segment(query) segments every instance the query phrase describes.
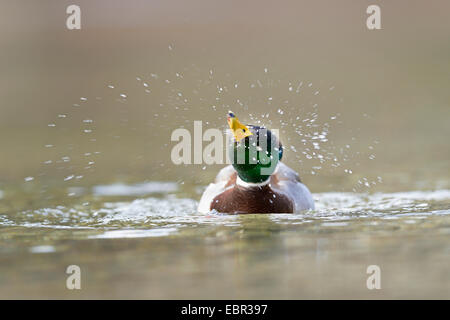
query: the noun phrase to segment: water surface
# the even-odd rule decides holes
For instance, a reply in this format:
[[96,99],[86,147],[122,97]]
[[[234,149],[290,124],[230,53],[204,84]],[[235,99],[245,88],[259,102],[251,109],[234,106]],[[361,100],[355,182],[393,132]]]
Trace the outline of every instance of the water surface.
[[[2,298],[24,297],[35,298],[49,297],[56,298],[271,298],[448,298],[450,284],[447,276],[449,257],[448,241],[450,230],[450,190],[385,193],[352,193],[330,192],[314,194],[317,210],[296,214],[240,215],[196,214],[197,200],[186,198],[175,183],[150,182],[137,185],[124,185],[97,186],[80,201],[74,201],[68,206],[54,206],[0,215],[0,223]],[[72,264],[80,265],[83,274],[82,290],[75,292],[65,289],[65,268]],[[372,264],[379,265],[382,271],[382,291],[369,291],[366,287],[366,268]],[[154,186],[160,186],[161,191],[154,193]]]

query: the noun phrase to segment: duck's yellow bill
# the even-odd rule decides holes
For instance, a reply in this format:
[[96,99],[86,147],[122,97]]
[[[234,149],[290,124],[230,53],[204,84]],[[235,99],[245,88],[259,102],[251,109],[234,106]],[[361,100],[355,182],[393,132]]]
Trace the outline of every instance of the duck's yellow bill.
[[251,131],[248,128],[248,127],[241,123],[238,119],[234,114],[233,112],[229,111],[227,119],[228,124],[233,134],[236,141],[238,142],[248,136],[252,135]]

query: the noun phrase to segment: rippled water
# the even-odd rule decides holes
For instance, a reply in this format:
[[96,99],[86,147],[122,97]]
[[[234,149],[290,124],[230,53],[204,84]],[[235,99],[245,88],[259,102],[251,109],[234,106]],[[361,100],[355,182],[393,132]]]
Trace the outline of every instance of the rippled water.
[[[96,186],[92,189],[93,201],[74,205],[70,207],[58,206],[25,211],[10,215],[4,214],[0,215],[2,227],[26,227],[32,230],[40,228],[78,230],[92,230],[93,235],[86,236],[90,238],[155,237],[182,234],[183,229],[199,226],[212,226],[238,227],[242,216],[216,214],[204,215],[196,212],[197,200],[177,197],[176,192],[167,192],[177,190],[177,183],[150,182],[136,185],[119,184]],[[395,221],[394,225],[407,225],[419,223],[424,219],[444,219],[450,212],[450,190],[439,190],[435,191],[422,191],[366,194],[350,193],[315,193],[316,211],[307,211],[302,214],[268,214],[263,218],[277,224],[304,225],[299,232],[308,232],[317,226],[330,227],[340,227],[336,230],[344,231],[350,229],[355,225],[365,224],[375,226],[384,220]],[[159,197],[148,197],[127,201],[109,201],[103,197],[147,195],[158,192]]]
[[[177,298],[277,298],[328,297],[332,298],[391,297],[448,297],[450,285],[447,274],[449,258],[448,240],[450,233],[450,190],[420,191],[389,193],[315,193],[316,210],[297,214],[240,215],[200,214],[196,212],[197,201],[183,196],[176,183],[147,182],[134,185],[116,184],[93,187],[80,203],[76,201],[67,206],[53,206],[0,215],[2,297],[38,297],[45,286],[45,297],[100,297]],[[76,295],[64,288],[65,266],[77,263],[86,273],[86,287]],[[366,289],[366,267],[373,264],[379,265],[383,273],[382,288],[378,293]]]

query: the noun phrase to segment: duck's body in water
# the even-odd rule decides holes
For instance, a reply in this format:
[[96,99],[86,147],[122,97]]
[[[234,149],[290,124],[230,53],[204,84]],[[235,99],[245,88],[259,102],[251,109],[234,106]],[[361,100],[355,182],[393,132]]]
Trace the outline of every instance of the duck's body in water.
[[202,213],[207,213],[213,210],[224,213],[294,213],[314,208],[314,202],[311,194],[307,187],[300,181],[298,174],[280,161],[283,153],[282,145],[271,131],[257,126],[244,126],[231,111],[228,115],[228,123],[234,135],[233,146],[230,150],[230,157],[232,164],[222,169],[217,176],[215,182],[210,184],[202,195],[198,209]]

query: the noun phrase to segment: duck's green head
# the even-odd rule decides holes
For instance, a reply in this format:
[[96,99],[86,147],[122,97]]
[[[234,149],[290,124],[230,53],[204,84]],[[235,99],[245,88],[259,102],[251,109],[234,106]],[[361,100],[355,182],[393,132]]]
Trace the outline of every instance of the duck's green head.
[[230,140],[229,156],[233,166],[239,175],[240,179],[248,183],[260,183],[266,181],[274,171],[279,161],[281,160],[283,152],[282,146],[275,134],[263,127],[248,125],[243,125],[237,118],[231,110],[226,117],[233,136]]

